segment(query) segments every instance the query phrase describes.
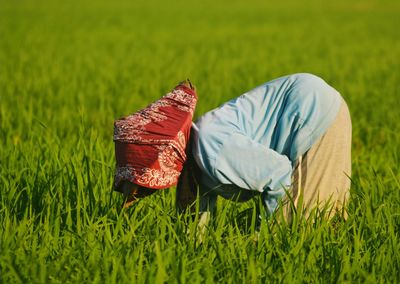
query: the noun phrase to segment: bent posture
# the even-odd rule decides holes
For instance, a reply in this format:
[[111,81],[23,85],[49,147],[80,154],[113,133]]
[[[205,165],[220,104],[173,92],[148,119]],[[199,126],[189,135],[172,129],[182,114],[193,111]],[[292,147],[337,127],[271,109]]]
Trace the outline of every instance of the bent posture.
[[[260,86],[242,95],[203,115],[192,127],[191,142],[188,151],[190,158],[186,163],[178,184],[177,199],[178,207],[183,210],[194,203],[198,187],[200,198],[200,211],[209,212],[215,207],[216,197],[220,196],[237,201],[245,201],[257,195],[261,197],[267,211],[272,214],[281,202],[289,199],[286,193],[290,196],[298,210],[308,211],[317,205],[321,208],[328,203],[333,210],[328,214],[342,209],[349,192],[351,169],[351,121],[347,106],[339,93],[319,77],[309,74],[296,74],[276,79]],[[292,212],[289,205],[284,205],[283,211],[286,218],[290,219]]]

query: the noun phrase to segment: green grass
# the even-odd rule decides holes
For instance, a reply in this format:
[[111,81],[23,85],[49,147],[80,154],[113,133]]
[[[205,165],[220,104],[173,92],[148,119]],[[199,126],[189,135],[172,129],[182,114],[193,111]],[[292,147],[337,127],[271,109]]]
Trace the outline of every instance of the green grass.
[[[166,281],[171,283],[258,282],[341,282],[400,282],[400,110],[400,4],[397,0],[343,1],[154,1],[0,1],[0,282],[67,283],[94,282],[119,283],[128,282],[149,283]],[[327,222],[319,218],[308,221],[298,220],[291,224],[274,225],[272,221],[263,221],[258,241],[254,241],[255,232],[242,215],[248,210],[247,218],[254,218],[254,201],[242,205],[220,200],[221,209],[202,245],[196,242],[195,223],[186,216],[176,216],[174,202],[174,189],[163,191],[140,202],[134,209],[120,210],[121,197],[112,191],[114,166],[113,120],[140,109],[166,92],[179,81],[189,77],[198,87],[200,99],[196,112],[197,116],[259,84],[279,76],[296,72],[309,72],[319,75],[336,88],[348,102],[353,120],[353,181],[348,221]]]

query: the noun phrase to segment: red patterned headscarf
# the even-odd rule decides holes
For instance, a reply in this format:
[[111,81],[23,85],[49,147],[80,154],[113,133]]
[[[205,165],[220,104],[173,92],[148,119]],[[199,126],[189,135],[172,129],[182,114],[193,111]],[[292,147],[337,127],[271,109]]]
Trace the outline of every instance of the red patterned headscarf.
[[194,90],[181,84],[169,93],[147,107],[133,114],[115,121],[114,126],[114,134],[115,150],[117,165],[114,184],[117,191],[122,181],[129,181],[144,187],[155,189],[164,189],[176,184],[186,158],[185,149],[190,136],[190,130],[194,111],[197,101],[197,94]]

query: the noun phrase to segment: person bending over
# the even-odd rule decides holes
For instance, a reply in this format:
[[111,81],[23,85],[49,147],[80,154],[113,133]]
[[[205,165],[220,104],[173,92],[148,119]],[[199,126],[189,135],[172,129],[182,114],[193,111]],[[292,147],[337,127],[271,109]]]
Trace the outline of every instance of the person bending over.
[[293,213],[291,204],[306,215],[316,206],[329,209],[326,215],[331,216],[337,211],[341,211],[349,195],[351,168],[351,121],[348,108],[340,94],[323,80],[315,75],[303,73],[286,76],[268,82],[240,96],[201,116],[192,126],[191,140],[187,151],[189,158],[186,162],[177,187],[177,207],[183,211],[194,205],[197,194],[200,198],[200,211],[207,216],[214,210],[217,195],[235,201],[246,201],[255,196],[260,196],[268,214],[273,214],[281,203],[284,218],[291,219]]

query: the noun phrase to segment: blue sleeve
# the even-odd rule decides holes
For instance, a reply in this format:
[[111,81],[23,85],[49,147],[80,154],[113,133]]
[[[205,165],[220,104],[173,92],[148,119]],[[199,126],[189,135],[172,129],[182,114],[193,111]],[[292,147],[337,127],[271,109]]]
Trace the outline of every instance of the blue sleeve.
[[291,161],[284,155],[279,154],[273,150],[261,144],[254,141],[249,137],[240,133],[233,133],[225,142],[222,147],[217,156],[214,171],[214,175],[221,184],[233,184],[241,188],[249,190],[254,190],[259,192],[270,191],[275,191],[276,193],[284,194],[284,188],[291,186],[291,180],[292,168]]

